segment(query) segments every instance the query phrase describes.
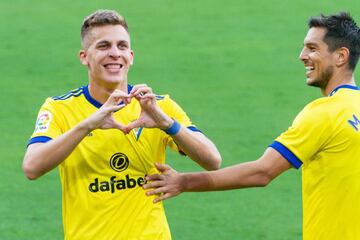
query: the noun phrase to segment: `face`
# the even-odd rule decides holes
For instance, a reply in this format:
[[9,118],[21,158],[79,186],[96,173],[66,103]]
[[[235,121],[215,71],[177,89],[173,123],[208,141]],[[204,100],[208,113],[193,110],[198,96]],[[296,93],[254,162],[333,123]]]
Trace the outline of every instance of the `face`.
[[306,71],[307,84],[311,86],[315,86],[324,89],[327,85],[333,75],[335,63],[335,52],[332,53],[328,51],[328,46],[323,40],[327,30],[324,28],[318,28],[314,27],[310,28],[304,40],[304,46],[299,56],[300,60],[304,63]]
[[130,37],[127,31],[120,25],[108,25],[104,26],[94,27],[84,39],[84,45],[86,49],[80,51],[80,62],[88,67],[90,81],[98,85],[107,87],[117,86],[122,83],[127,83],[127,77],[128,71],[133,62],[133,52],[130,45]]

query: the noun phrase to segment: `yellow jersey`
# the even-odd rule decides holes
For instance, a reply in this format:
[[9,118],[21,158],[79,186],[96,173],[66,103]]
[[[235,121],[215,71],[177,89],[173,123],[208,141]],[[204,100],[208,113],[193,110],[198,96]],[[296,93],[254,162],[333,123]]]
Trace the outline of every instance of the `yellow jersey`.
[[360,240],[360,208],[358,204],[360,200],[360,90],[357,86],[343,85],[336,88],[329,96],[318,99],[307,105],[298,115],[289,129],[283,133],[270,145],[280,153],[296,168],[302,168],[303,221],[303,240]]
[[[153,204],[153,197],[146,196],[142,186],[145,182],[145,176],[156,173],[154,162],[164,163],[166,146],[170,146],[173,150],[179,150],[172,138],[160,129],[139,128],[133,130],[127,135],[116,129],[103,130],[97,129],[88,134],[68,157],[59,166],[59,170],[62,187],[62,209],[65,240],[155,240],[169,240],[171,236],[162,203]],[[40,109],[36,123],[35,130],[28,144],[49,141],[58,137],[97,111],[101,104],[91,97],[87,85],[58,97],[48,98]],[[168,96],[156,96],[157,103],[164,112],[184,126],[194,131],[199,131],[191,122],[186,113]],[[130,104],[114,113],[115,120],[123,124],[127,124],[139,118],[141,107],[134,98]],[[129,84],[128,91],[132,88]]]

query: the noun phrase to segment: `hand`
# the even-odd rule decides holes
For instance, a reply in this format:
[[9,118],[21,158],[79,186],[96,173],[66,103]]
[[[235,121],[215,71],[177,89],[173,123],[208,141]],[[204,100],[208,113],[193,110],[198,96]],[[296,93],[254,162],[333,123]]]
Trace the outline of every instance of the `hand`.
[[176,196],[183,192],[184,186],[184,180],[181,174],[178,173],[173,169],[170,166],[158,163],[155,163],[156,168],[161,172],[161,174],[157,174],[146,176],[146,180],[150,182],[146,184],[142,187],[145,189],[154,189],[147,192],[145,194],[149,196],[154,195],[161,195],[153,200],[154,203]]
[[[115,121],[113,114],[114,112],[119,110],[129,103],[130,103],[131,99],[130,95],[119,90],[115,90],[109,97],[105,103],[93,114],[83,122],[87,127],[91,131],[95,129],[106,129],[115,128],[120,130],[127,134],[126,129],[122,124]],[[119,105],[122,100],[125,103]]]
[[145,84],[134,85],[129,95],[137,100],[138,100],[141,107],[141,112],[139,118],[131,123],[125,127],[127,132],[130,132],[132,129],[140,127],[153,128],[168,129],[173,123],[173,119],[172,119],[162,111],[160,107],[156,103],[156,95],[152,91],[152,89]]

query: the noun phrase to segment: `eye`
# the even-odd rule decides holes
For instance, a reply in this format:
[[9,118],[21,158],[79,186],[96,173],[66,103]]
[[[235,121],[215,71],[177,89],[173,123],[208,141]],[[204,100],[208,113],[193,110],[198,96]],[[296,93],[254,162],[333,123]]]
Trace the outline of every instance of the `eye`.
[[129,48],[129,45],[127,41],[119,41],[117,45],[117,47],[121,50],[125,50]]
[[123,50],[128,48],[127,44],[123,43],[119,43],[121,44],[118,44],[118,48]]
[[109,44],[105,43],[99,43],[96,47],[97,49],[102,50],[106,50],[108,48]]

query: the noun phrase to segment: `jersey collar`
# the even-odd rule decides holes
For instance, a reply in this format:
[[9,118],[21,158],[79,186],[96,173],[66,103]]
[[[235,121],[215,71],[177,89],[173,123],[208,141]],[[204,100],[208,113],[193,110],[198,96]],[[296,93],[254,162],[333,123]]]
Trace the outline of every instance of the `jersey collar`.
[[330,96],[334,95],[339,89],[344,88],[356,90],[360,90],[360,88],[358,86],[350,85],[340,85],[336,87],[329,95]]
[[[103,105],[101,103],[96,100],[91,96],[89,92],[88,85],[82,87],[84,95],[88,102],[90,103],[97,108],[99,108]],[[129,85],[128,86],[128,93],[130,93],[132,89],[133,86]],[[119,105],[124,103],[122,102],[120,102]]]

